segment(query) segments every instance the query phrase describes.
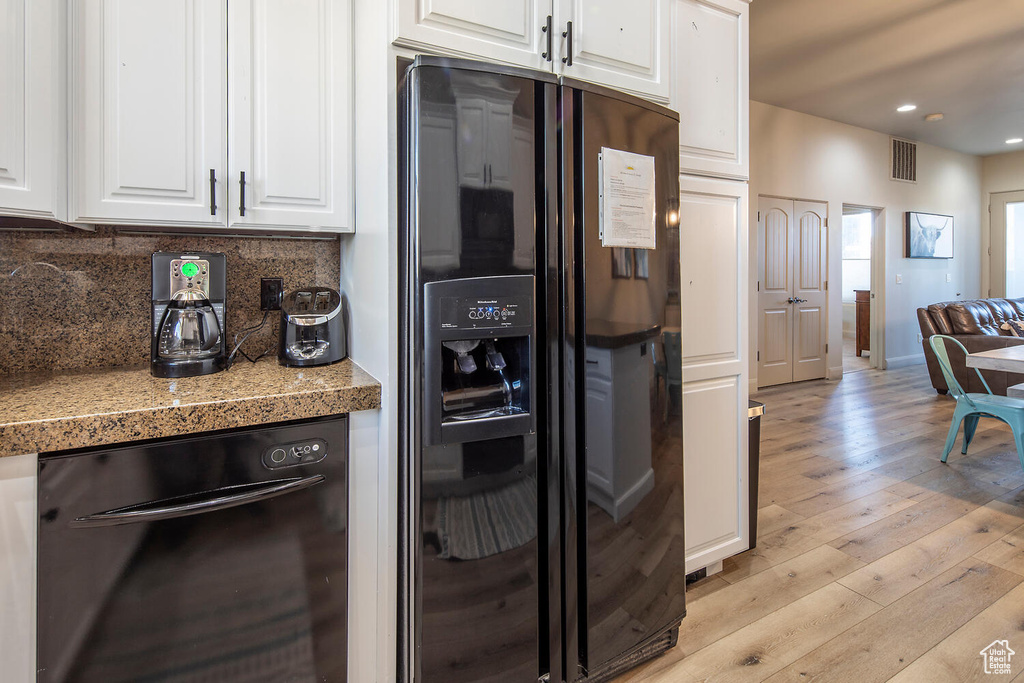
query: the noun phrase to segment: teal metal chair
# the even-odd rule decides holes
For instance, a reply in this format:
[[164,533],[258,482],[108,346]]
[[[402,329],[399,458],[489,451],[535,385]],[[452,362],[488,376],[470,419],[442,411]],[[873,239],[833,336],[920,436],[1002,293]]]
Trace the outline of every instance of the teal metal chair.
[[974,369],[988,393],[966,393],[955,377],[947,354],[946,343],[952,343],[959,347],[966,356],[967,351],[959,341],[946,335],[934,335],[929,338],[929,342],[938,360],[950,394],[956,399],[956,406],[942,456],[941,461],[945,463],[956,439],[960,424],[964,423],[964,433],[961,453],[966,454],[970,443],[974,436],[980,417],[990,417],[1001,420],[1010,426],[1014,437],[1016,448],[1022,467],[1024,467],[1024,400],[992,394],[991,390],[978,368]]

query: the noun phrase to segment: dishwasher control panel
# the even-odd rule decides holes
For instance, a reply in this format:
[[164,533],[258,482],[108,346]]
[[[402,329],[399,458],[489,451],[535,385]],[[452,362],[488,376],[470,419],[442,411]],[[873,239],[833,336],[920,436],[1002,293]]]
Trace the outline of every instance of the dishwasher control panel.
[[269,469],[277,469],[320,462],[328,455],[328,444],[324,439],[315,438],[296,442],[275,444],[264,450],[262,457],[263,465]]

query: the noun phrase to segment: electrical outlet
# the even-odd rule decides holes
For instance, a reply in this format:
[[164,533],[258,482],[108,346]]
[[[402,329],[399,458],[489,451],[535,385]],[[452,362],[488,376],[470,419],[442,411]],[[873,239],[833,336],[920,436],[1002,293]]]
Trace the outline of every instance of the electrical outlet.
[[902,284],[903,280],[902,275],[900,274],[896,274],[895,276],[895,280],[896,284]]
[[283,279],[278,276],[273,278],[261,278],[260,285],[260,307],[262,311],[266,311],[279,310],[281,299],[283,292]]
[[951,282],[951,274],[947,273],[946,276],[946,282],[949,283]]

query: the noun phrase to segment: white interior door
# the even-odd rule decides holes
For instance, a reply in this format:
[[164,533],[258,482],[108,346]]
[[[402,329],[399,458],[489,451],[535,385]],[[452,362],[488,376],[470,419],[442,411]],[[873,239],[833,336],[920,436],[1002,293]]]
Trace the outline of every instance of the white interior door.
[[827,204],[762,197],[759,201],[758,236],[759,269],[758,292],[758,386],[764,386],[821,378],[826,374],[827,309],[826,305],[827,223]]
[[827,338],[825,276],[827,257],[826,251],[827,237],[825,231],[827,204],[795,201],[793,214],[795,233],[793,241],[794,251],[793,272],[794,324],[793,381],[823,378],[826,373],[825,351]]
[[1024,191],[994,193],[990,195],[991,247],[990,285],[989,296],[1015,298],[1024,296]]
[[758,386],[765,386],[791,382],[793,377],[793,314],[792,296],[793,282],[792,265],[794,249],[792,243],[793,201],[759,197],[758,208],[758,346]]

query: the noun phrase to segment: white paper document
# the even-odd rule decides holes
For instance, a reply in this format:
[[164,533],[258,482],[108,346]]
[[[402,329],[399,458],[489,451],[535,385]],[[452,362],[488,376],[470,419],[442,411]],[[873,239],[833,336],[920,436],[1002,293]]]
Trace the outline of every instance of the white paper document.
[[600,193],[600,235],[603,247],[627,247],[653,250],[656,246],[655,185],[655,158],[609,148],[602,148],[599,157]]

